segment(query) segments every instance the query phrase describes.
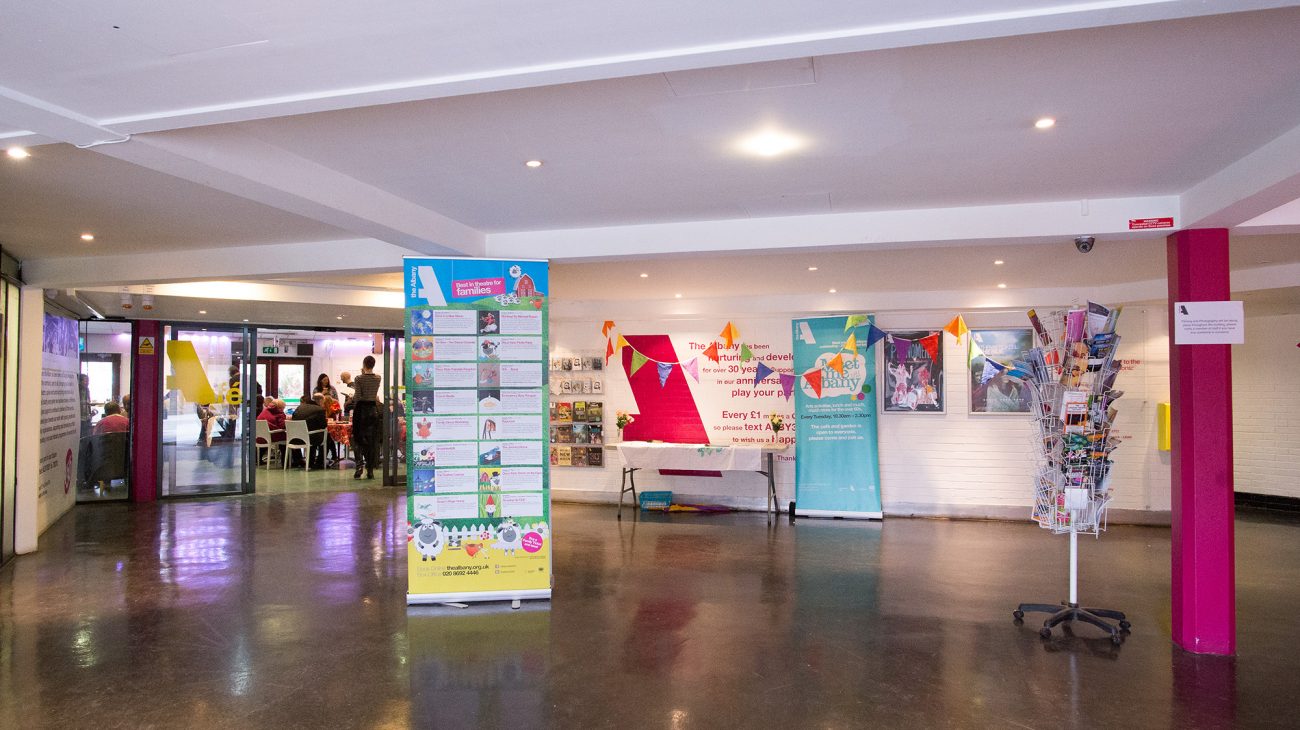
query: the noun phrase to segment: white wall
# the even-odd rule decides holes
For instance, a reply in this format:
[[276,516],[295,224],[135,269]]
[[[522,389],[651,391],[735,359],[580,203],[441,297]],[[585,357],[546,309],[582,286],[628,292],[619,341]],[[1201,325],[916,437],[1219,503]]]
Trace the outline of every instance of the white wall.
[[[944,334],[946,414],[880,414],[879,444],[883,502],[886,514],[1010,517],[1026,516],[1031,500],[1032,470],[1030,424],[1026,416],[970,415],[965,342]],[[1115,510],[1168,512],[1170,502],[1168,453],[1156,451],[1156,404],[1168,399],[1168,334],[1163,303],[1128,305],[1120,321],[1120,360],[1131,361],[1116,383],[1126,394],[1120,401],[1116,427],[1124,443],[1115,453]],[[639,489],[670,489],[683,498],[757,509],[764,508],[762,476],[728,473],[722,478],[667,477],[639,471]],[[665,333],[686,338],[709,337],[732,319],[743,334],[775,327],[784,334],[784,352],[789,352],[788,322],[792,316],[746,319],[725,305],[687,318],[615,319],[623,333]],[[637,311],[635,306],[583,302],[580,310],[592,312],[592,320],[570,315],[551,318],[552,353],[600,351],[605,347],[600,325],[614,310]],[[553,468],[552,487],[558,500],[609,501],[617,499],[620,473],[615,456],[604,469]],[[876,310],[877,322],[884,329],[941,328],[956,312],[952,310]],[[605,374],[606,431],[611,431],[614,410],[636,410],[626,379],[615,360]],[[965,314],[971,328],[1029,326],[1022,309]],[[777,465],[778,497],[783,505],[793,498],[793,448]],[[706,299],[694,303],[709,308]]]
[[1252,317],[1247,304],[1246,343],[1233,348],[1233,393],[1234,483],[1236,491],[1300,498],[1300,346],[1300,314],[1273,314]]

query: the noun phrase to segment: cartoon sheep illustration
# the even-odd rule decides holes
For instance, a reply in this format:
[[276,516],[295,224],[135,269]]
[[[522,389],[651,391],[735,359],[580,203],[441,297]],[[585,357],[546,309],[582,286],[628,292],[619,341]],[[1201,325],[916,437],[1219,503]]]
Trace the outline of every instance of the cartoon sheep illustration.
[[445,542],[442,524],[425,517],[417,526],[412,528],[415,547],[421,555],[421,560],[435,560],[444,548]]
[[497,529],[497,540],[491,546],[503,551],[508,555],[513,556],[516,550],[522,547],[522,531],[518,524],[511,518],[507,518]]

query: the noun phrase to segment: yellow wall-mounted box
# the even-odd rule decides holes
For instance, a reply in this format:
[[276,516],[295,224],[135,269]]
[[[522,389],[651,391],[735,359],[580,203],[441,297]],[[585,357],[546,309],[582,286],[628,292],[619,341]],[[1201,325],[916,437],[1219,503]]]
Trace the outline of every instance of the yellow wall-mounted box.
[[1171,404],[1167,402],[1162,402],[1157,404],[1158,438],[1158,449],[1161,451],[1170,451],[1172,442],[1171,431]]

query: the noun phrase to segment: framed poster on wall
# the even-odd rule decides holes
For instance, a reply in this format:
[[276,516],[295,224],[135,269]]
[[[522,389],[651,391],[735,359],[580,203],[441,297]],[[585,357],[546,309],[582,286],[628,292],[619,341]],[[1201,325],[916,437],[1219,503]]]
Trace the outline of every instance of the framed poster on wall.
[[944,413],[942,330],[924,330],[920,331],[889,331],[885,341],[881,343],[886,373],[885,387],[881,388],[882,407],[886,413]]
[[968,369],[970,381],[970,413],[975,414],[1013,414],[1030,412],[1030,392],[1020,381],[1010,377],[1008,373],[1016,359],[1025,359],[1033,344],[1032,330],[1027,328],[969,330]]

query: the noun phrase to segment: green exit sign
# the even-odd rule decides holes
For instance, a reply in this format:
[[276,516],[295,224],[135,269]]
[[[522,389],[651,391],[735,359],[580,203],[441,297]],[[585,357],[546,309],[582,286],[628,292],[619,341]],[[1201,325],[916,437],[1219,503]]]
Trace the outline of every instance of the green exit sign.
[[279,354],[280,348],[277,346],[263,346],[261,349],[261,353],[265,355],[270,355]]

